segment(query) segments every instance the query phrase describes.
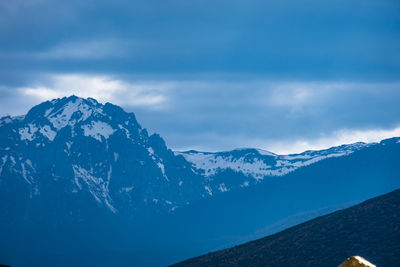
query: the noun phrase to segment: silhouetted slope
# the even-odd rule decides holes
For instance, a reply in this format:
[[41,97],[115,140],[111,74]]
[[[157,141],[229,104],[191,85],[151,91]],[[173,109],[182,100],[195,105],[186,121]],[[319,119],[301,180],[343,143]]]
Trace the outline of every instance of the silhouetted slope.
[[360,255],[380,267],[391,266],[400,266],[400,189],[382,196],[371,199],[353,207],[338,211],[312,220],[288,229],[279,233],[238,246],[190,259],[174,266],[338,266],[343,260],[352,255]]

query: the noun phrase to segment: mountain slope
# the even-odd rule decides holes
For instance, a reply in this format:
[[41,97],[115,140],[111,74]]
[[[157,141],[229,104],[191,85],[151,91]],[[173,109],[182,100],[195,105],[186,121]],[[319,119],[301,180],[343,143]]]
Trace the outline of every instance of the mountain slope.
[[212,253],[196,258],[185,261],[173,266],[338,266],[343,260],[352,255],[361,255],[378,266],[398,266],[400,262],[400,189],[390,193],[367,201],[353,207],[326,215],[291,228],[277,234],[228,249]]

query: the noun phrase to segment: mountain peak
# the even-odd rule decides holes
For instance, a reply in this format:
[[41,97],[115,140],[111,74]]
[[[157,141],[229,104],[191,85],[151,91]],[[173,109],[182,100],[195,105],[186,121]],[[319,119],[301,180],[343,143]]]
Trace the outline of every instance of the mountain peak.
[[[94,111],[100,112],[103,105],[99,103],[93,98],[82,98],[72,95],[72,96],[54,99],[53,100],[44,102],[34,107],[27,113],[26,117],[27,121],[36,120],[39,118],[45,118],[50,119],[55,117],[60,114],[65,120],[69,120],[74,113],[79,112],[86,118],[90,116]],[[61,125],[52,125],[57,129],[64,127],[65,126],[62,122]]]
[[118,106],[109,103],[103,104],[92,98],[83,98],[74,95],[67,97],[59,98],[44,102],[34,107],[21,119],[14,117],[4,117],[0,119],[0,127],[10,123],[15,123],[18,129],[19,139],[24,140],[32,141],[37,138],[41,141],[43,136],[51,142],[58,136],[61,130],[65,133],[64,129],[67,129],[68,136],[73,137],[80,134],[94,138],[101,142],[118,131],[128,138],[138,131],[141,136],[142,128],[137,121],[133,113],[128,113]]
[[103,112],[103,105],[99,103],[95,100],[90,98],[86,99],[77,97],[72,95],[71,97],[53,100],[52,102],[52,106],[46,109],[43,114],[52,124],[55,129],[59,130],[68,125],[74,124],[78,122],[87,120],[89,117],[94,116],[105,115]]
[[[176,190],[180,190],[188,184],[186,180],[195,175],[189,168],[189,163],[184,162],[176,168],[175,157],[167,147],[164,140],[157,133],[149,136],[147,131],[140,126],[133,113],[127,113],[121,107],[108,103],[102,104],[91,98],[82,98],[75,96],[71,96],[44,102],[32,108],[22,120],[10,117],[4,117],[0,119],[0,137],[3,141],[0,145],[0,176],[5,173],[7,167],[7,179],[13,180],[15,176],[19,177],[32,193],[32,197],[40,198],[40,192],[45,192],[46,188],[41,187],[41,178],[45,176],[56,183],[60,177],[65,177],[70,187],[66,189],[73,196],[79,192],[85,192],[89,194],[91,200],[95,199],[96,205],[105,206],[114,214],[122,206],[127,205],[133,207],[133,197],[136,205],[156,204],[158,200],[165,199],[158,207],[171,209],[175,207],[174,202],[185,203],[171,193],[171,189],[164,185],[159,189],[148,186],[143,191],[136,189],[148,183],[158,185],[170,182],[176,184],[180,183]],[[139,200],[139,195],[131,196],[133,190],[142,194]]]

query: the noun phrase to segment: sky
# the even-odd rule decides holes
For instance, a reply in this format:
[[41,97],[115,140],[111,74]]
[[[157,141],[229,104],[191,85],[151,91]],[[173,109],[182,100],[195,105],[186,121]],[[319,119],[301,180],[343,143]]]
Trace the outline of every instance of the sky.
[[25,114],[31,107],[43,101],[73,94],[119,105],[129,112],[134,112],[140,124],[151,132],[159,132],[170,148],[177,150],[196,149],[206,151],[218,151],[246,147],[254,147],[285,154],[361,141],[374,142],[400,134],[400,2],[396,0],[330,0],[295,0],[266,1],[251,0],[209,1],[158,1],[88,0],[84,1],[32,0],[0,0],[0,116]]

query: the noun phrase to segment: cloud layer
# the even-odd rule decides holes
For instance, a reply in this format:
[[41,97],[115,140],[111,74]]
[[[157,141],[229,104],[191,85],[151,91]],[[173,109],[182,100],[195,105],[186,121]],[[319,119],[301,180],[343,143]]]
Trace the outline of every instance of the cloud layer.
[[[83,97],[93,97],[102,102],[115,103],[136,114],[140,122],[152,132],[159,132],[171,147],[180,150],[190,149],[211,150],[225,150],[241,147],[257,147],[280,153],[290,153],[303,151],[309,149],[319,149],[341,144],[361,141],[374,142],[392,136],[400,136],[400,108],[398,104],[400,97],[400,83],[310,82],[282,82],[258,80],[140,80],[104,75],[100,76],[79,74],[57,75],[48,74],[42,77],[32,87],[0,88],[0,94],[9,96],[0,103],[0,114],[10,113],[14,115],[25,113],[29,107],[42,101],[73,94]],[[8,105],[10,98],[13,105]]]
[[308,0],[301,3],[295,0],[273,1],[243,0],[190,2],[182,1],[108,1],[46,0],[24,1],[0,1],[0,34],[2,38],[0,45],[0,74],[3,82],[16,82],[12,74],[30,72],[89,72],[122,74],[169,74],[228,73],[260,75],[266,79],[311,80],[329,79],[364,80],[397,80],[400,69],[400,57],[398,51],[400,45],[399,22],[400,5],[397,0],[333,1]]

